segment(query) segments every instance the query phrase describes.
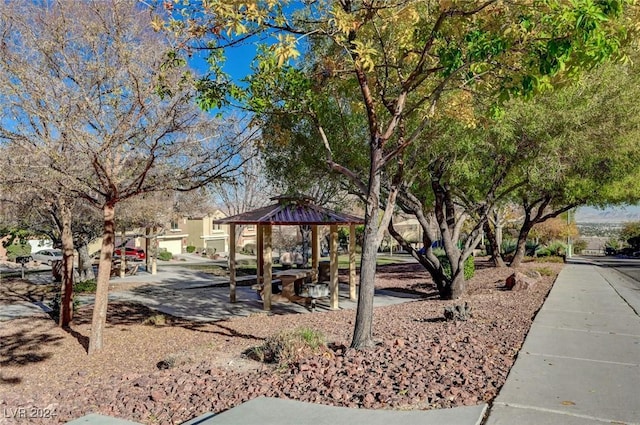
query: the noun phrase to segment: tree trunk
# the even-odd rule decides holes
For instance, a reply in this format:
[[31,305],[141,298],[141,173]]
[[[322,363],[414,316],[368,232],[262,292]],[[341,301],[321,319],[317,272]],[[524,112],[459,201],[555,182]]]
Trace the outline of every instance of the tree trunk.
[[357,349],[369,348],[374,346],[372,333],[373,313],[373,301],[374,297],[377,251],[379,243],[378,237],[379,219],[380,172],[376,170],[378,161],[372,160],[366,208],[363,241],[357,310],[353,337],[351,347]]
[[500,252],[500,246],[497,241],[496,235],[490,225],[489,221],[484,223],[484,229],[486,238],[489,243],[489,247],[491,259],[495,266],[500,268],[506,266]]
[[466,290],[466,280],[464,274],[464,264],[461,269],[459,267],[457,272],[453,272],[453,265],[452,268],[452,279],[450,283],[450,299],[459,299],[465,294]]
[[97,287],[96,291],[88,353],[92,354],[103,349],[103,331],[105,327],[108,301],[108,288],[110,277],[115,238],[115,209],[113,205],[108,204],[103,207],[104,221],[103,238],[98,272]]
[[377,221],[374,214],[374,218],[366,217],[365,220],[364,241],[362,250],[358,300],[356,318],[353,339],[350,347],[357,349],[368,348],[374,346],[372,334],[373,310],[373,302],[375,286],[376,263],[377,257]]
[[513,268],[520,266],[521,263],[524,258],[526,251],[526,242],[530,231],[533,226],[532,222],[525,218],[525,222],[520,230],[517,242],[516,249],[514,256],[509,266]]
[[78,255],[78,261],[79,281],[85,281],[95,279],[95,276],[91,259],[89,255],[87,243],[83,243],[77,247]]
[[73,282],[74,260],[74,249],[73,238],[71,228],[71,211],[65,201],[61,199],[60,204],[60,210],[62,225],[62,230],[61,234],[63,255],[62,279],[59,324],[62,327],[67,327],[71,322],[73,315]]

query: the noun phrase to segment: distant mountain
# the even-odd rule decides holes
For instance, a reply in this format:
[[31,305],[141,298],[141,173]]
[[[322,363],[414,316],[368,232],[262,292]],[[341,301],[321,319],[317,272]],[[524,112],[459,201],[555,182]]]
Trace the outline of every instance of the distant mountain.
[[575,214],[575,219],[576,223],[621,223],[631,221],[640,221],[640,206],[627,206],[625,207],[611,207],[604,209],[600,209],[592,207],[579,207]]

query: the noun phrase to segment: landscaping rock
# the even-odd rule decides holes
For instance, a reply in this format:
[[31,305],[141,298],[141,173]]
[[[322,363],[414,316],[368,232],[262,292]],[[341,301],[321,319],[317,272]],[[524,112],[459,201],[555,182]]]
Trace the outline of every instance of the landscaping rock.
[[519,272],[515,272],[505,280],[505,288],[514,291],[525,291],[531,289],[535,284],[536,280],[524,274]]

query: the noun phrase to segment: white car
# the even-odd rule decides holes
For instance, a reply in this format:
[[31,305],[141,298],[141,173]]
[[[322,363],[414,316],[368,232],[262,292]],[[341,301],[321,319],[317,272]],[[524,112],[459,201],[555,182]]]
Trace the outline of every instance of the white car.
[[44,249],[30,255],[33,259],[40,262],[45,263],[50,266],[52,265],[54,261],[62,261],[63,257],[62,251],[57,249]]

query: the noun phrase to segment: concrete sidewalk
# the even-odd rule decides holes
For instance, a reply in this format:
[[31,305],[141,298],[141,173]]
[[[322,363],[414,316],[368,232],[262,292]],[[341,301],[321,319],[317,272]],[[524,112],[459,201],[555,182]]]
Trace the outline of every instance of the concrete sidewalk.
[[634,307],[640,305],[640,285],[612,269],[599,267],[586,263],[574,263],[566,266],[559,276],[550,294],[536,318],[503,388],[493,404],[486,425],[547,425],[551,424],[576,425],[593,425],[606,423],[627,424],[640,424],[640,317]]

